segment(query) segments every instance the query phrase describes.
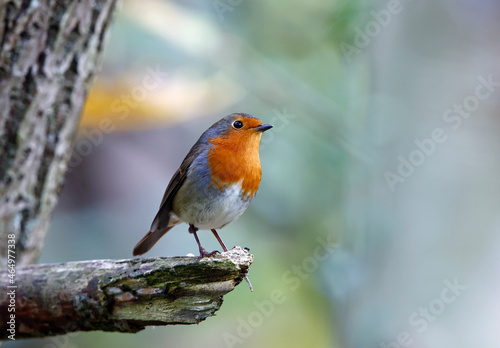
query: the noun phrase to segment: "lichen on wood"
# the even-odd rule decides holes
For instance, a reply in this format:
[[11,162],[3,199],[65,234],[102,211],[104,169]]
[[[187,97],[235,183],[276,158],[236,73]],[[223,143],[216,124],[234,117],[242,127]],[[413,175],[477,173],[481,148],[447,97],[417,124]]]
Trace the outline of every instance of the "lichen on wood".
[[[227,252],[199,260],[195,257],[161,257],[148,259],[102,260],[21,266],[16,269],[16,338],[41,337],[62,334],[70,332],[95,330],[125,332],[137,332],[149,325],[196,324],[212,315],[220,308],[224,295],[231,291],[247,274],[254,257],[241,247],[235,247]],[[0,295],[0,339],[5,339],[9,333],[6,331],[8,298],[4,291]],[[0,288],[8,288],[8,272],[0,269]]]

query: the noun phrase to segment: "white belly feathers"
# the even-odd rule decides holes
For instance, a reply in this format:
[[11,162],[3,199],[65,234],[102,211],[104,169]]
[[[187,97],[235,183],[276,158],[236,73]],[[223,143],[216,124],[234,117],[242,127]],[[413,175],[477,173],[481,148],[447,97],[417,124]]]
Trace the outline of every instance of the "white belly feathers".
[[210,198],[204,197],[203,201],[194,200],[186,204],[182,204],[182,208],[176,210],[175,215],[182,221],[193,225],[199,229],[203,230],[218,229],[223,227],[239,218],[247,208],[254,197],[246,198],[243,194],[241,182],[229,186],[227,189],[221,191],[221,193]]

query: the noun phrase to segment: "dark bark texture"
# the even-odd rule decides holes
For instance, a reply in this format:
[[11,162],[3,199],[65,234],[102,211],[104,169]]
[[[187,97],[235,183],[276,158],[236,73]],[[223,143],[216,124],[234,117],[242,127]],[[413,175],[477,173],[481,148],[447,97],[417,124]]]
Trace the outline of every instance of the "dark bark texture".
[[99,63],[103,47],[103,40],[109,26],[116,0],[73,1],[69,0],[14,0],[0,1],[0,267],[7,265],[7,235],[15,235],[15,253],[17,265],[34,263],[38,259],[46,234],[51,213],[56,203],[70,156],[86,94]]
[[[232,290],[247,274],[253,256],[238,246],[231,250],[210,258],[180,257],[145,259],[84,261],[55,264],[27,265],[17,268],[16,277],[17,284],[15,302],[16,339],[34,337],[42,337],[78,331],[88,331],[95,330],[125,332],[136,332],[148,325],[195,324],[214,314],[222,304],[222,296]],[[9,334],[8,327],[10,299],[6,292],[0,292],[0,339],[7,339]],[[0,270],[0,288],[5,289],[10,284],[7,270]]]

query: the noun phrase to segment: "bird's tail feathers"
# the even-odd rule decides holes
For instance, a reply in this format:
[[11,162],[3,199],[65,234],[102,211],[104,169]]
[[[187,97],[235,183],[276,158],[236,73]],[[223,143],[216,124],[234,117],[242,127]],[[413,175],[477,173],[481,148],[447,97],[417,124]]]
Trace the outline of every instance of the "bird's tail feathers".
[[174,226],[168,226],[168,227],[161,229],[150,231],[140,240],[133,250],[133,255],[136,256],[141,255],[145,253],[150,250],[159,239],[170,230]]

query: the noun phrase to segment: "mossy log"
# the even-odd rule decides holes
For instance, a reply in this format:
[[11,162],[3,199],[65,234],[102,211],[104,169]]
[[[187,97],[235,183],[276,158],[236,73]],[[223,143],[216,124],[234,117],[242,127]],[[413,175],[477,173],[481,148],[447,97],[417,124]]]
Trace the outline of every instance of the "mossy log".
[[[20,266],[15,271],[15,288],[8,288],[11,286],[8,270],[0,270],[0,288],[9,290],[0,292],[0,339],[7,339],[9,333],[7,323],[10,317],[10,313],[15,314],[16,339],[34,337],[42,337],[78,331],[89,331],[96,330],[134,333],[150,325],[195,324],[214,314],[220,308],[224,295],[232,290],[247,274],[249,267],[253,260],[253,256],[239,246],[210,258],[184,257],[163,257],[147,259],[143,258],[122,260],[102,260]],[[15,312],[9,312],[11,297],[7,294],[13,290],[15,294]]]

